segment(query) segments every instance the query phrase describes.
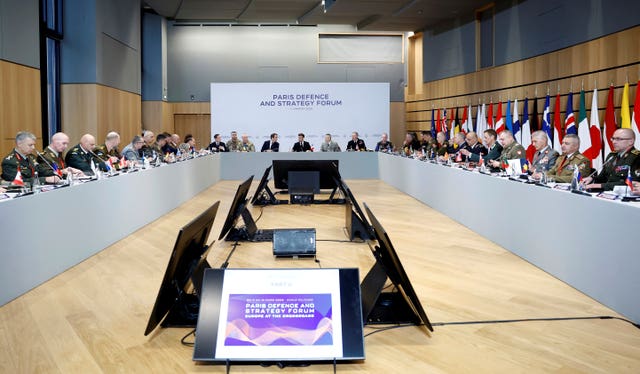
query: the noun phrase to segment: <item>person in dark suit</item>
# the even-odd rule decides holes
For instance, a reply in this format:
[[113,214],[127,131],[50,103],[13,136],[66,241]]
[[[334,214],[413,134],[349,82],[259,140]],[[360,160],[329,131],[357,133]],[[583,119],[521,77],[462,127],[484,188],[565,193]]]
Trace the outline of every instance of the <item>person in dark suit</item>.
[[[477,134],[474,132],[470,132],[465,136],[466,142],[466,147],[460,150],[460,153],[465,157],[464,160],[474,161],[475,162],[479,161],[480,156],[485,157],[488,152],[487,148],[481,144],[478,140]],[[471,157],[472,154],[476,156]]]
[[93,150],[95,147],[95,137],[89,134],[85,134],[81,138],[80,142],[67,153],[65,159],[67,166],[81,170],[86,175],[94,175],[92,165],[92,161],[96,168],[100,168],[103,172],[107,170],[104,162],[95,156]]
[[219,134],[215,134],[214,137],[214,141],[208,145],[207,149],[208,149],[212,152],[226,152],[228,151],[224,142],[221,141],[221,135]]
[[473,153],[470,152],[467,156],[468,156],[469,161],[475,162],[479,162],[482,156],[483,161],[497,160],[500,156],[502,152],[503,148],[497,141],[497,134],[495,130],[491,129],[488,129],[483,132],[484,138],[484,144],[486,148],[486,153],[485,155]]
[[367,151],[366,146],[363,140],[359,139],[359,137],[358,132],[353,131],[351,138],[347,145],[347,151]]
[[303,133],[299,133],[298,136],[298,142],[293,145],[292,150],[294,152],[312,152],[310,144],[306,141],[304,140],[305,136]]
[[270,140],[265,141],[261,149],[261,152],[279,152],[279,148],[278,135],[277,133],[272,133],[270,136]]

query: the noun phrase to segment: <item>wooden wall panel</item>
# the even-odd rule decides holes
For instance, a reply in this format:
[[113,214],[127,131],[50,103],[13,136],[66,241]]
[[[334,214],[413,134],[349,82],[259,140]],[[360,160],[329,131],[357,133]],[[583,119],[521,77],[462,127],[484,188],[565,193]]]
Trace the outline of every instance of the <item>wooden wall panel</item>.
[[42,128],[40,84],[40,70],[2,60],[0,60],[0,157],[4,157],[14,146],[15,134],[20,131],[30,131],[37,137],[36,147],[42,150]]
[[144,128],[155,132],[156,134],[162,132],[174,133],[175,131],[173,113],[173,104],[163,101],[142,101],[142,124]]
[[172,102],[173,110],[174,114],[211,114],[210,102]]
[[197,148],[204,148],[210,143],[211,135],[211,114],[174,114],[174,118],[175,132],[180,135],[183,140],[186,134],[192,134],[196,141]]
[[61,86],[62,130],[70,136],[72,146],[76,144],[82,135],[88,133],[94,135],[98,144],[103,142],[107,132],[114,131],[120,133],[123,145],[128,143],[135,134],[139,134],[142,130],[141,121],[141,100],[139,95],[109,87],[96,84],[65,84]]
[[[474,106],[474,113],[479,102],[489,103],[518,98],[522,115],[522,103],[525,97],[533,98],[537,96],[539,111],[543,111],[544,97],[548,92],[553,96],[559,91],[561,95],[561,111],[564,119],[568,91],[572,90],[574,94],[574,113],[578,110],[578,93],[583,86],[587,93],[587,106],[589,112],[591,95],[595,85],[599,91],[599,104],[601,123],[603,119],[609,85],[613,83],[615,90],[616,116],[620,119],[619,110],[623,85],[628,80],[630,84],[630,103],[632,107],[636,92],[636,83],[640,77],[640,26],[540,56],[467,74],[425,83],[417,81],[417,77],[409,75],[415,80],[407,85],[422,86],[422,92],[407,90],[406,101],[406,128],[413,130],[430,129],[431,109],[456,107],[470,104]],[[421,61],[410,61],[409,71],[416,69],[412,64],[421,64]],[[416,43],[412,43],[409,48],[422,47]],[[418,33],[414,38],[423,38]],[[415,56],[423,56],[416,51]],[[554,100],[550,106],[554,110]],[[533,105],[530,101],[530,112]],[[503,103],[503,111],[507,109]]]
[[[400,144],[404,140],[405,132],[405,106],[403,102],[390,102],[390,123],[389,140],[394,144]],[[375,147],[375,144],[367,145],[372,148]]]

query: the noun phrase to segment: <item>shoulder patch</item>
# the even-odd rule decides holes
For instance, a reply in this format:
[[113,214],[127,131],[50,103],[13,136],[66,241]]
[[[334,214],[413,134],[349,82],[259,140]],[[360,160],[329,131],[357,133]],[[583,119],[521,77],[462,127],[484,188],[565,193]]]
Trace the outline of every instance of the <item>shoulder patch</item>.
[[635,155],[640,155],[640,150],[636,149],[634,149],[630,152]]

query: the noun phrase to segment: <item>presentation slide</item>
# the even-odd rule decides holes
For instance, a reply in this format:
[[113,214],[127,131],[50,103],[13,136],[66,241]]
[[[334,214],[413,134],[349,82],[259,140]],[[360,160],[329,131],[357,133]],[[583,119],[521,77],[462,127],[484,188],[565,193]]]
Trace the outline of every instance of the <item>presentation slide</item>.
[[239,135],[246,134],[259,152],[264,141],[274,132],[279,134],[280,151],[290,151],[297,138],[297,133],[303,133],[315,151],[319,151],[325,134],[329,132],[344,152],[353,131],[357,131],[369,149],[374,149],[383,132],[389,132],[389,83],[211,83],[211,134],[220,133],[225,142],[229,140],[231,131],[237,131]]
[[340,296],[339,273],[337,269],[326,269],[326,271],[286,270],[243,270],[235,271],[231,269],[225,271],[215,357],[219,358],[240,359],[310,359],[342,357],[342,324],[340,310]]

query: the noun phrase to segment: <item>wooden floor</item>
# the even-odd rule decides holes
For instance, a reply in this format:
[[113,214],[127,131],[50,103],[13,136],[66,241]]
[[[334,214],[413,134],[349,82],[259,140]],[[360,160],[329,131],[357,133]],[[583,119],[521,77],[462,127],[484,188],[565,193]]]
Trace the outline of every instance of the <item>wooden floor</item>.
[[[225,372],[222,366],[197,365],[191,360],[192,349],[180,344],[180,339],[189,329],[159,329],[147,338],[143,334],[178,229],[216,200],[222,200],[213,233],[218,235],[238,183],[225,181],[214,186],[165,216],[75,267],[0,308],[0,373],[7,373],[218,372]],[[360,203],[367,202],[389,233],[418,294],[432,322],[607,315],[616,313],[502,248],[380,181],[348,181]],[[366,359],[363,363],[339,365],[338,372],[399,373],[550,373],[640,373],[640,330],[618,320],[569,321],[436,327],[431,339],[414,326],[377,333],[366,338]],[[344,239],[344,206],[270,206],[264,208],[258,226],[262,228],[285,227],[317,227],[317,239]],[[323,267],[360,267],[362,277],[374,261],[367,244],[319,241],[318,257]],[[269,242],[240,245],[230,262],[230,267],[318,267],[312,260],[274,260]],[[231,248],[227,242],[216,242],[208,260],[215,267],[221,265]],[[285,372],[329,373],[334,369],[330,365],[316,365],[306,368],[286,368]],[[280,369],[254,366],[233,366],[231,372],[284,372]],[[260,215],[260,208],[253,208],[254,219]]]

